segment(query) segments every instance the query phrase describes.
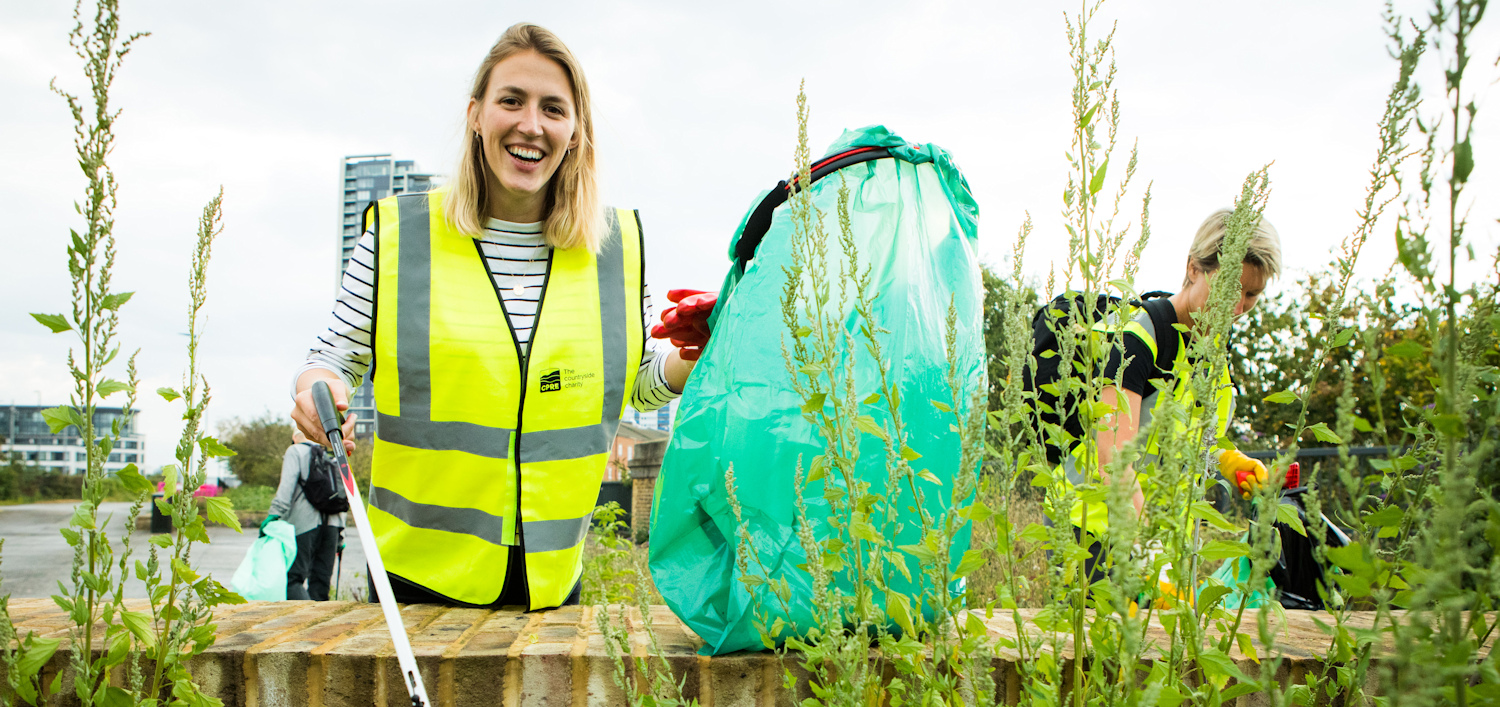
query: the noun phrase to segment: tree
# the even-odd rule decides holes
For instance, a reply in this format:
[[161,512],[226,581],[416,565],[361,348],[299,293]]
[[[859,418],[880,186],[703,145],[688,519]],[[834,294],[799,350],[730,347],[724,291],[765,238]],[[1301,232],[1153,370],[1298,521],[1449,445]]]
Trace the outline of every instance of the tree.
[[1003,391],[1007,383],[1005,376],[1007,371],[1004,359],[1006,340],[1004,318],[1007,307],[1018,298],[1027,305],[1026,310],[1029,314],[1040,306],[1038,293],[1029,284],[1012,282],[998,274],[987,265],[981,265],[984,291],[983,320],[985,349],[988,363],[989,407],[992,411],[1000,406]]
[[[1231,345],[1231,367],[1238,394],[1234,432],[1236,444],[1248,449],[1277,449],[1290,444],[1288,423],[1295,420],[1297,408],[1265,399],[1283,390],[1299,394],[1314,343],[1323,334],[1321,322],[1334,315],[1354,316],[1357,329],[1370,335],[1355,335],[1346,345],[1333,347],[1319,371],[1308,407],[1308,421],[1334,424],[1347,370],[1354,390],[1355,413],[1360,419],[1349,442],[1357,446],[1385,444],[1372,429],[1382,417],[1391,431],[1402,427],[1402,406],[1423,406],[1432,402],[1429,378],[1436,373],[1427,358],[1399,356],[1403,348],[1430,347],[1430,340],[1414,306],[1395,301],[1395,281],[1385,279],[1354,294],[1344,313],[1328,312],[1335,291],[1324,275],[1312,274],[1265,300],[1238,321]],[[1369,371],[1372,364],[1384,379],[1386,394],[1377,397]],[[1303,443],[1324,446],[1308,437]]]
[[234,418],[220,424],[220,437],[223,443],[238,454],[228,459],[230,469],[244,484],[276,487],[279,483],[283,457],[286,449],[292,444],[293,425],[284,416],[267,411],[259,416],[248,420]]

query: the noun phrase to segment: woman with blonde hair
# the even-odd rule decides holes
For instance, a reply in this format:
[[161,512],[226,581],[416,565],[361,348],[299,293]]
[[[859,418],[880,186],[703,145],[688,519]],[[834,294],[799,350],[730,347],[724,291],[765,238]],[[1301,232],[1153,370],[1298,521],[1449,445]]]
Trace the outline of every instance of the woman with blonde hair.
[[[372,530],[399,602],[543,609],[577,602],[583,544],[624,404],[646,412],[664,405],[682,391],[697,352],[646,343],[652,307],[645,283],[640,219],[634,211],[601,207],[596,180],[596,149],[589,91],[581,66],[561,40],[544,28],[522,23],[507,29],[481,62],[469,95],[463,156],[450,184],[429,193],[397,195],[371,205],[365,214],[365,230],[346,272],[329,328],[318,338],[295,378],[293,417],[307,438],[326,444],[309,392],[314,381],[328,381],[340,410],[368,374],[374,387],[377,414],[369,505]],[[353,450],[354,418],[343,427],[346,448]],[[691,319],[706,313],[673,313]]]
[[[1031,389],[1038,391],[1039,401],[1055,409],[1071,409],[1072,417],[1061,422],[1075,440],[1071,449],[1048,448],[1049,461],[1058,466],[1065,484],[1079,485],[1084,483],[1109,484],[1107,468],[1114,456],[1143,430],[1155,430],[1143,441],[1144,462],[1155,457],[1159,430],[1148,425],[1158,404],[1170,396],[1182,401],[1191,394],[1180,373],[1191,364],[1188,358],[1189,341],[1199,327],[1198,317],[1207,303],[1212,279],[1218,275],[1227,219],[1232,209],[1215,210],[1199,227],[1186,255],[1184,282],[1178,293],[1148,293],[1143,301],[1134,303],[1132,318],[1120,326],[1122,345],[1114,350],[1100,373],[1109,384],[1101,391],[1099,402],[1116,412],[1103,418],[1103,427],[1096,432],[1097,460],[1083,458],[1090,446],[1079,443],[1085,432],[1075,406],[1059,405],[1056,396],[1040,391],[1043,385],[1057,381],[1058,357],[1039,367]],[[1240,294],[1233,313],[1238,318],[1255,306],[1269,282],[1281,272],[1281,247],[1277,230],[1262,218],[1251,235],[1240,276]],[[1092,554],[1084,567],[1089,583],[1103,577],[1098,538],[1103,537],[1110,521],[1105,503],[1074,503],[1071,509],[1054,509],[1056,515],[1067,515],[1081,541],[1089,545]],[[1245,496],[1251,494],[1267,479],[1265,465],[1236,450],[1218,451],[1218,471]],[[1233,388],[1227,374],[1216,384],[1217,398],[1208,404],[1215,411],[1217,436],[1223,436],[1234,410]],[[1137,479],[1132,480],[1132,503],[1137,514],[1143,511],[1145,497]],[[1100,322],[1095,329],[1111,326]]]

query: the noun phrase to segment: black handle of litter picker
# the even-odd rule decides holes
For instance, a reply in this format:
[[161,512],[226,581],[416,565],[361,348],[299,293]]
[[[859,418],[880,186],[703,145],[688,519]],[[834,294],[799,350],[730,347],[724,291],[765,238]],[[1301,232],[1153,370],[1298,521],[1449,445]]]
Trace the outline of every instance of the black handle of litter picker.
[[331,446],[342,452],[342,417],[339,413],[331,395],[331,391],[326,381],[319,380],[313,383],[312,389],[314,405],[318,415],[320,423]]

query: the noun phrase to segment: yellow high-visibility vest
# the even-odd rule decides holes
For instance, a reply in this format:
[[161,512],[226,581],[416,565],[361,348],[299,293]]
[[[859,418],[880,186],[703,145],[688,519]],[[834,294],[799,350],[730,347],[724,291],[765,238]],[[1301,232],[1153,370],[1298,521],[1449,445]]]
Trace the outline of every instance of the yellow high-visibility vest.
[[[1088,482],[1101,483],[1097,459],[1088,453],[1091,446],[1080,443],[1065,455],[1059,467],[1062,483],[1076,485]],[[1116,330],[1139,339],[1147,346],[1154,363],[1158,355],[1158,332],[1148,312],[1143,309],[1121,327],[1102,320],[1094,325],[1094,332],[1105,333]],[[1173,398],[1180,404],[1191,407],[1197,398],[1188,382],[1191,367],[1187,357],[1187,345],[1180,332],[1173,329],[1165,334],[1178,337],[1178,344],[1172,367],[1174,379]],[[1223,437],[1234,411],[1235,393],[1227,366],[1215,386],[1215,438]],[[1091,534],[1101,534],[1108,526],[1107,505],[1102,501],[1087,504],[1088,516],[1085,525],[1084,504],[1075,502],[1070,510],[1070,518],[1076,527],[1086,527]],[[1152,389],[1142,400],[1137,430],[1145,433],[1158,409],[1165,401],[1158,389]],[[1159,441],[1167,432],[1159,427],[1150,431],[1142,458],[1136,464],[1148,464],[1159,455]],[[1184,434],[1187,428],[1180,422],[1173,426],[1172,434]],[[1123,407],[1125,399],[1121,396],[1119,404]],[[1124,409],[1115,414],[1128,414]]]
[[373,380],[378,420],[369,501],[372,531],[388,572],[446,597],[469,604],[490,604],[502,594],[510,552],[524,552],[530,610],[561,605],[581,575],[583,545],[628,391],[632,390],[644,350],[642,245],[638,216],[631,210],[607,210],[610,233],[597,256],[583,248],[553,249],[527,355],[523,357],[476,240],[454,229],[443,215],[444,188],[430,193],[387,197],[367,212],[377,234],[378,278]]

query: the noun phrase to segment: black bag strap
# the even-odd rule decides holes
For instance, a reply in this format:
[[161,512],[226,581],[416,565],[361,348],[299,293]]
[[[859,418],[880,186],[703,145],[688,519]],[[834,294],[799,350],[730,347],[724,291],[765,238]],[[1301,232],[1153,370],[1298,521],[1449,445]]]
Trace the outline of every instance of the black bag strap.
[[[781,180],[752,211],[735,246],[735,259],[742,266],[752,260],[758,246],[770,227],[774,210],[785,202],[797,186],[798,176],[789,181]],[[826,157],[810,166],[810,183],[814,183],[839,169],[862,162],[891,157],[890,149],[882,147],[860,147]]]

